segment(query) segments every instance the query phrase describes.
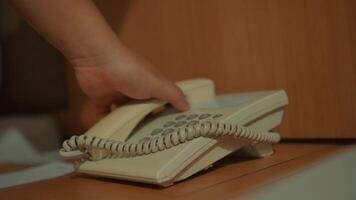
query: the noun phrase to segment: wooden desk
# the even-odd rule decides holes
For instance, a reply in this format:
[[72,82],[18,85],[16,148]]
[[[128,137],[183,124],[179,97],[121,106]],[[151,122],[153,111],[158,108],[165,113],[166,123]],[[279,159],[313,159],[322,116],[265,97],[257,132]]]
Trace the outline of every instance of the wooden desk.
[[[171,187],[165,188],[155,186],[101,178],[95,178],[84,175],[72,174],[63,177],[4,189],[0,190],[0,199],[103,199],[203,199],[224,199],[243,195],[254,189],[295,171],[321,159],[346,149],[349,145],[301,144],[294,144],[290,143],[275,145],[276,152],[273,156],[263,159],[243,159],[236,156],[232,155],[218,162],[211,168],[185,181],[178,183]],[[0,173],[14,168],[0,164]]]

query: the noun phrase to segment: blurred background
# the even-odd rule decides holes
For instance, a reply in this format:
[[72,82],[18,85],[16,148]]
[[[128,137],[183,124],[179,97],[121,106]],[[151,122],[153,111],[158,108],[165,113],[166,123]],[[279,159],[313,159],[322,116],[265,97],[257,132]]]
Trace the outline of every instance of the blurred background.
[[[337,142],[356,139],[356,3],[352,0],[291,0],[287,1],[273,0],[268,1],[250,0],[105,0],[95,1],[103,14],[123,42],[134,51],[151,61],[170,79],[177,80],[199,77],[206,77],[214,80],[219,94],[262,90],[285,89],[291,99],[282,124],[278,129],[284,140]],[[55,150],[59,148],[62,139],[74,134],[84,133],[85,129],[80,120],[80,114],[86,99],[78,87],[71,68],[60,54],[27,24],[6,1],[0,1],[0,12],[1,55],[0,64],[0,159],[16,162],[25,160],[42,162],[56,158]],[[19,154],[17,159],[9,158],[9,151]]]

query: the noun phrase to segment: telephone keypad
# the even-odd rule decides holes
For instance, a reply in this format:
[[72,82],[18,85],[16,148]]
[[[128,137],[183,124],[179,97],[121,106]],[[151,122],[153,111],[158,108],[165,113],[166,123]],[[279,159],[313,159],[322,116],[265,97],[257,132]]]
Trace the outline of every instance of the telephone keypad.
[[139,141],[146,141],[159,136],[164,136],[169,134],[180,128],[188,127],[197,125],[200,123],[202,123],[207,120],[214,120],[220,118],[225,115],[221,114],[223,113],[211,112],[213,113],[207,112],[198,112],[194,113],[195,112],[192,113],[180,114],[169,117],[167,116],[165,123],[162,124],[164,125],[156,126],[159,124],[157,124],[153,127],[151,129],[146,136],[146,137],[140,139]]
[[191,121],[186,125],[189,126],[193,126],[199,123],[199,121],[195,120]]
[[188,118],[185,119],[190,120],[194,119],[199,116],[198,115],[198,114],[192,114],[186,117]]
[[208,114],[206,113],[201,115],[200,114],[199,119],[202,119],[200,120],[208,118],[212,115],[210,114]]
[[181,120],[185,118],[187,116],[185,115],[180,115],[176,117],[175,120]]
[[188,122],[184,121],[180,121],[178,122],[173,126],[175,127],[179,127],[184,125]]
[[162,126],[165,128],[173,125],[176,123],[173,121],[169,121],[167,122]]
[[156,135],[162,132],[164,130],[162,129],[154,129],[151,133],[151,135]]
[[216,114],[213,116],[211,117],[214,119],[220,118],[220,117],[224,115],[220,113],[219,113],[217,114]]

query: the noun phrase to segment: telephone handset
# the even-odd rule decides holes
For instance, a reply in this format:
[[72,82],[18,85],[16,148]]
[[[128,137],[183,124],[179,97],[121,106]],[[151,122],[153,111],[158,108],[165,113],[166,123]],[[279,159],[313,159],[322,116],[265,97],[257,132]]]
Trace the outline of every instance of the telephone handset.
[[214,83],[207,79],[193,79],[176,83],[183,91],[192,108],[188,111],[183,113],[177,111],[161,100],[134,101],[118,108],[101,120],[83,135],[79,136],[74,136],[63,142],[63,147],[60,151],[62,156],[67,157],[77,158],[76,167],[77,171],[84,173],[126,180],[150,183],[167,186],[184,179],[206,168],[227,155],[238,150],[252,156],[263,157],[274,153],[271,144],[276,143],[281,139],[277,133],[267,132],[281,123],[284,106],[288,104],[288,98],[284,90],[258,92],[215,96]]

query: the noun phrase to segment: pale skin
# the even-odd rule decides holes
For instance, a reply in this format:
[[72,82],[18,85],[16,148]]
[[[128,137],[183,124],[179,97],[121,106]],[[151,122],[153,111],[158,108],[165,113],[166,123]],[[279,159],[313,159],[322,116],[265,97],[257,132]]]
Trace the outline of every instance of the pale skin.
[[135,54],[125,47],[114,32],[109,26],[92,1],[88,0],[12,0],[13,4],[26,20],[55,47],[62,53],[75,69],[76,76],[79,84],[84,93],[88,96],[90,100],[87,113],[90,113],[91,121],[88,123],[94,123],[108,113],[112,104],[119,104],[123,102],[128,98],[139,99],[144,99],[157,98],[169,102],[179,110],[184,111],[188,110],[189,106],[184,97],[182,92],[176,85],[161,74],[151,63]]

